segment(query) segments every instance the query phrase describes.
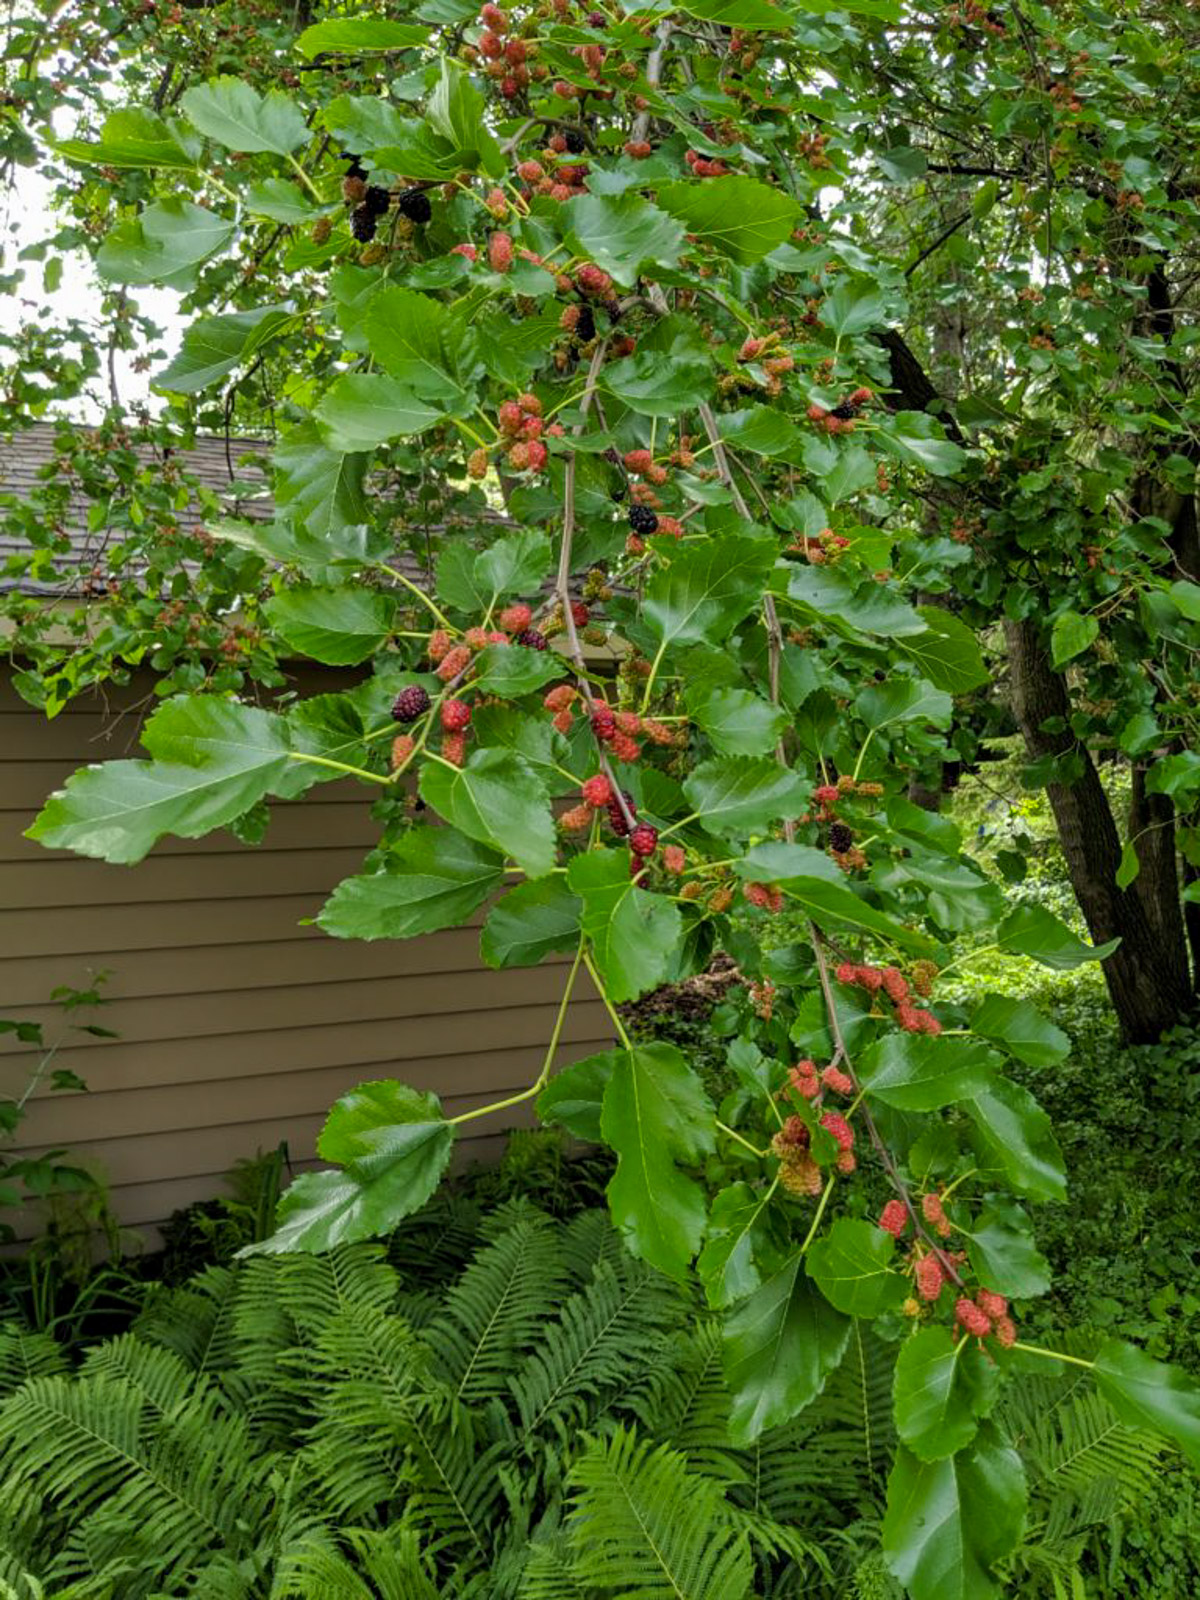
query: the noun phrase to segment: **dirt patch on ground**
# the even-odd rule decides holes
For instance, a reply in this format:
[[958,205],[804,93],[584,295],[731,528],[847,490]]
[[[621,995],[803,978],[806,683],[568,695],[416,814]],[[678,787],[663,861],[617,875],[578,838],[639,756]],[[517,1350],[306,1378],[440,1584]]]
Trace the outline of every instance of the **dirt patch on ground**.
[[649,1024],[656,1019],[668,1015],[695,1021],[702,1021],[722,1002],[730,988],[745,981],[731,957],[720,951],[713,959],[706,971],[674,984],[664,985],[637,1000],[618,1008],[623,1020],[636,1025]]

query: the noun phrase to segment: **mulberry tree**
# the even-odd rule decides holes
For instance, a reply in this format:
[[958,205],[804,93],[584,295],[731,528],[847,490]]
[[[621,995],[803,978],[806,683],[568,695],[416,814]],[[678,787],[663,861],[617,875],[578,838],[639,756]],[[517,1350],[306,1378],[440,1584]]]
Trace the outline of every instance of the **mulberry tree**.
[[[216,519],[186,548],[134,521],[121,570],[91,611],[86,648],[65,662],[26,614],[24,691],[49,706],[154,651],[171,693],[144,725],[145,759],[90,766],[50,799],[29,832],[46,845],[133,865],[165,835],[263,834],[273,803],[350,775],[380,822],[379,846],[318,912],[331,938],[403,940],[483,915],[482,959],[501,970],[565,955],[563,996],[536,1081],[500,1102],[447,1118],[436,1095],[389,1080],[362,1084],[332,1107],[318,1146],[327,1169],[301,1175],[283,1198],[270,1251],[316,1250],[385,1232],[437,1188],[463,1124],[522,1106],[616,1155],[608,1205],[629,1249],[721,1312],[733,1437],[750,1442],[816,1398],[863,1318],[899,1345],[883,1555],[914,1600],[983,1600],[1023,1529],[1022,1458],[991,1416],[1001,1384],[1049,1360],[1084,1366],[1123,1421],[1163,1431],[1200,1464],[1200,1399],[1176,1371],[1113,1339],[1090,1361],[1022,1338],[1021,1307],[1051,1286],[1030,1210],[1068,1192],[1054,1126],[1010,1065],[1054,1070],[1069,1042],[1031,1003],[986,993],[954,999],[981,947],[1062,969],[1103,960],[1131,1038],[1152,1033],[1186,1008],[1193,988],[1175,849],[1196,855],[1186,821],[1200,782],[1189,671],[1197,647],[1190,341],[1176,312],[1194,236],[1193,188],[1168,150],[1196,104],[1181,8],[1122,8],[1115,43],[1086,5],[905,7],[900,0],[693,0],[685,6],[424,3],[286,28],[276,16],[135,9],[129,98],[48,155],[88,222],[99,276],[124,303],[148,285],[178,290],[194,320],[154,382],[176,428],[276,424],[273,521]],[[1017,718],[1054,801],[1095,945],[988,877],[929,799],[998,717],[988,658],[1008,628]],[[716,1105],[682,1049],[630,1039],[621,1006],[705,967],[719,948],[733,955],[748,985],[732,1008],[731,1091]],[[578,1062],[562,1042],[572,998],[588,991],[609,1007],[616,1047]],[[1135,764],[1139,830],[1122,845],[1094,760],[1115,751]],[[272,696],[295,659],[360,670],[354,688],[307,698]]]

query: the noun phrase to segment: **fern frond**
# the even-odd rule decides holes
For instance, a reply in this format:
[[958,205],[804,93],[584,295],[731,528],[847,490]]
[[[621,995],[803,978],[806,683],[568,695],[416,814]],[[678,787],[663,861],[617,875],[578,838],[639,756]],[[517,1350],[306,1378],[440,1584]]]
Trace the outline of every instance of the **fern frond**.
[[[244,1420],[222,1417],[212,1395],[197,1397],[160,1418],[137,1387],[123,1378],[95,1377],[77,1382],[56,1376],[32,1379],[0,1406],[0,1480],[36,1492],[58,1517],[70,1519],[81,1537],[84,1529],[117,1524],[136,1531],[141,1546],[159,1552],[163,1575],[173,1574],[199,1552],[237,1542],[240,1525],[252,1524],[262,1511],[261,1478],[271,1458],[252,1452]],[[56,1577],[75,1578],[68,1559],[60,1558],[52,1569]]]
[[68,1363],[62,1348],[50,1335],[30,1330],[14,1323],[0,1324],[0,1398],[17,1389],[30,1378],[43,1375],[49,1375],[66,1371]]
[[169,1349],[149,1343],[131,1332],[113,1338],[87,1352],[79,1372],[79,1381],[100,1380],[123,1380],[140,1392],[151,1410],[162,1416],[191,1402],[194,1391],[205,1392],[209,1386],[193,1372],[183,1358]]
[[183,1287],[175,1289],[157,1288],[150,1296],[132,1327],[141,1340],[173,1350],[196,1373],[211,1374],[228,1371],[236,1363],[233,1312],[240,1284],[240,1274],[232,1269],[211,1266]]
[[856,1320],[852,1323],[847,1352],[814,1407],[803,1416],[813,1430],[836,1430],[862,1462],[868,1482],[881,1492],[890,1467],[896,1440],[892,1406],[892,1394],[896,1349],[880,1340],[866,1323]]
[[338,1540],[329,1529],[312,1533],[282,1559],[270,1593],[270,1600],[387,1600],[439,1600],[438,1591],[423,1563],[419,1542],[414,1530],[401,1522],[383,1530],[347,1529]]
[[340,1518],[358,1519],[394,1499],[403,1478],[402,1463],[416,1409],[433,1388],[428,1350],[401,1319],[374,1311],[359,1310],[333,1320],[310,1351],[301,1354],[313,1400],[315,1421],[307,1431],[306,1455],[326,1506]]
[[615,1268],[626,1253],[619,1236],[612,1225],[607,1212],[600,1208],[579,1213],[562,1231],[561,1240],[562,1257],[567,1271],[574,1284],[580,1287],[590,1283],[596,1269],[602,1262]]
[[569,1430],[586,1425],[605,1398],[628,1389],[660,1360],[668,1330],[680,1323],[686,1303],[678,1289],[661,1275],[626,1257],[614,1267],[602,1261],[588,1286],[566,1302],[558,1320],[545,1328],[542,1347],[530,1355],[510,1382],[524,1441],[548,1427],[565,1439]]
[[588,1600],[588,1592],[576,1575],[571,1546],[565,1531],[560,1530],[552,1537],[539,1541],[530,1548],[518,1590],[519,1600]]
[[738,1451],[729,1445],[728,1432],[730,1398],[722,1367],[721,1326],[715,1317],[701,1321],[695,1328],[674,1334],[663,1351],[663,1360],[620,1402],[621,1408],[634,1416],[647,1436],[666,1442],[683,1453],[692,1467],[702,1469],[730,1483],[746,1480],[746,1468]]
[[387,1261],[398,1272],[404,1284],[432,1288],[457,1276],[477,1247],[481,1216],[480,1208],[476,1203],[451,1191],[441,1191],[420,1211],[401,1222],[387,1243]]
[[507,1379],[521,1359],[535,1346],[549,1307],[559,1303],[566,1281],[555,1231],[542,1213],[533,1212],[494,1236],[494,1242],[478,1252],[466,1271],[445,1297],[441,1313],[425,1328],[425,1338],[436,1355],[437,1367],[457,1399],[468,1403],[507,1392]]
[[747,1534],[730,1526],[720,1488],[712,1480],[690,1472],[682,1455],[639,1438],[635,1432],[618,1429],[609,1440],[593,1442],[571,1471],[575,1491],[568,1526],[577,1578],[604,1594],[619,1594],[623,1600],[746,1600],[754,1573]]

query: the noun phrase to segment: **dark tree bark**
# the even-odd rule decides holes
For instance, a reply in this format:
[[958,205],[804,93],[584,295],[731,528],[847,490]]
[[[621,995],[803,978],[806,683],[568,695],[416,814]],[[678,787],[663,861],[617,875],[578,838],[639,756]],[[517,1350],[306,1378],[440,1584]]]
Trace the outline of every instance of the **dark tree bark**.
[[[1037,622],[1005,623],[1014,711],[1028,751],[1035,759],[1073,754],[1082,764],[1082,774],[1070,785],[1052,782],[1046,786],[1073,887],[1093,940],[1099,944],[1119,936],[1121,944],[1102,966],[1124,1038],[1130,1043],[1153,1042],[1186,1014],[1194,1000],[1176,874],[1173,827],[1160,827],[1144,835],[1137,848],[1142,871],[1128,890],[1118,889],[1115,879],[1121,858],[1121,841],[1107,796],[1089,753],[1076,742],[1067,724],[1071,708],[1065,678],[1053,669],[1040,641]],[[1151,823],[1155,797],[1147,796],[1135,770],[1135,811]],[[1062,731],[1047,732],[1049,722]]]
[[[1073,889],[1094,942],[1120,937],[1123,943],[1104,964],[1105,978],[1126,1041],[1150,1043],[1193,1011],[1200,986],[1200,906],[1180,904],[1173,807],[1168,798],[1146,795],[1143,773],[1135,767],[1130,836],[1138,835],[1139,876],[1126,892],[1118,889],[1115,879],[1121,856],[1120,832],[1089,751],[1077,744],[1069,730],[1070,698],[1065,679],[1053,669],[1040,643],[1037,622],[1005,623],[1014,712],[1030,757],[1058,756],[1074,751],[1084,775],[1074,785],[1050,784],[1048,792]],[[885,398],[890,406],[938,413],[950,436],[962,441],[961,430],[903,335],[890,329],[876,338],[888,353],[892,385]],[[1200,543],[1195,496],[1163,495],[1150,471],[1133,488],[1136,513],[1158,515],[1172,525],[1171,549],[1182,575],[1200,573]],[[1159,270],[1147,286],[1152,330],[1167,338],[1175,325],[1165,271]],[[1044,729],[1048,720],[1065,730],[1051,734]]]

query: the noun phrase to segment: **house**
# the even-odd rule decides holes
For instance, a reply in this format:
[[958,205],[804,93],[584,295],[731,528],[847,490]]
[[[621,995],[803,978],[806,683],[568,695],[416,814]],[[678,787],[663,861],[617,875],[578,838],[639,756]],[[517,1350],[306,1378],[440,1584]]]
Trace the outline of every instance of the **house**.
[[[153,703],[151,675],[139,674],[127,688],[71,703],[52,721],[26,703],[12,686],[13,663],[0,664],[0,1016],[40,1020],[53,1041],[64,1020],[49,998],[56,985],[85,985],[91,972],[108,971],[101,1022],[116,1038],[69,1034],[54,1061],[87,1081],[87,1094],[36,1093],[20,1133],[22,1148],[64,1147],[107,1179],[116,1213],[127,1226],[150,1231],[175,1209],[219,1192],[222,1176],[236,1160],[286,1141],[294,1165],[313,1161],[316,1135],[334,1098],[360,1081],[393,1076],[441,1095],[451,1115],[527,1086],[537,1075],[562,991],[562,962],[496,973],[481,964],[473,926],[401,943],[340,942],[305,924],[338,880],[358,869],[377,836],[368,795],[351,780],[318,786],[300,802],[276,805],[264,843],[249,848],[224,831],[196,841],[167,840],[142,864],[128,869],[41,848],[22,835],[47,795],[87,761],[138,755],[138,727]],[[0,491],[20,495],[37,459],[50,460],[54,427],[46,423],[0,447]],[[612,1043],[602,1003],[584,990],[570,1008],[564,1044],[576,1059]],[[225,440],[210,439],[181,455],[188,472],[218,494],[230,487]],[[0,1039],[0,1092],[20,1092],[35,1058],[8,1035]],[[305,665],[292,683],[306,693],[326,692],[353,681],[346,672]],[[493,1151],[505,1124],[467,1123],[466,1158]],[[86,570],[85,534],[73,528]]]

